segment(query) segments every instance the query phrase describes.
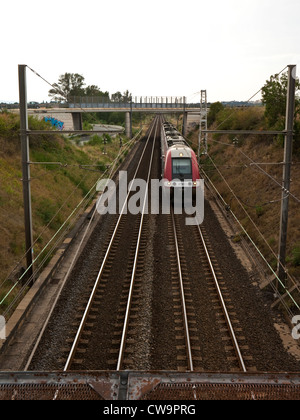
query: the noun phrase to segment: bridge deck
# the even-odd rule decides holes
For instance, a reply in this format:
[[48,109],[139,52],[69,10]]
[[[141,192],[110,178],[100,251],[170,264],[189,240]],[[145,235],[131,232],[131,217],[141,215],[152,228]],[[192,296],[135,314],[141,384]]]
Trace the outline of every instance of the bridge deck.
[[[198,108],[169,107],[154,106],[142,107],[136,107],[124,106],[120,107],[116,106],[112,107],[104,106],[94,107],[96,106],[91,107],[84,105],[81,107],[57,108],[47,108],[29,109],[28,112],[29,114],[52,113],[72,113],[95,112],[130,112],[157,113],[181,113],[185,112],[192,113],[200,113],[200,109]],[[155,105],[154,103],[150,105]]]

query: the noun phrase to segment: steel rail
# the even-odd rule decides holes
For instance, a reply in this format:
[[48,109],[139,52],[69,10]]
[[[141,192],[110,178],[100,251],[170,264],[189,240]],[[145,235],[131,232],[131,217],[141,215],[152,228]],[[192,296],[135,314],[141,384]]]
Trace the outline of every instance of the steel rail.
[[[89,299],[85,310],[83,315],[79,326],[69,354],[63,370],[64,372],[69,369],[76,351],[83,329],[87,318],[97,289],[105,266],[113,243],[121,221],[130,193],[130,190],[127,195],[120,213],[118,220],[116,224],[104,257],[99,271]],[[156,122],[155,119],[151,128],[144,148],[136,169],[133,179],[135,179],[145,153],[147,147],[149,143],[152,132]]]
[[155,129],[153,142],[151,155],[150,160],[145,193],[140,223],[135,254],[130,283],[130,284],[125,315],[122,334],[119,352],[116,370],[120,371],[122,364],[124,355],[125,345],[128,327],[130,310],[135,279],[138,258],[141,238],[146,204],[148,202],[147,197],[148,197],[149,183],[152,166],[155,144],[157,133],[158,123],[158,119],[157,121]]
[[230,331],[230,334],[232,338],[234,346],[239,362],[240,366],[244,373],[247,372],[240,348],[231,322],[226,306],[216,274],[209,254],[205,241],[201,228],[198,224],[197,226],[207,259],[209,263],[210,270],[213,276],[218,295],[221,303],[223,312],[226,319],[227,324]]
[[186,306],[184,290],[182,273],[181,266],[180,251],[179,253],[178,239],[176,230],[174,214],[172,210],[171,209],[172,223],[174,236],[176,251],[177,262],[178,268],[180,288],[181,301],[182,305],[183,313],[184,326],[186,341],[188,361],[188,365],[190,372],[194,371],[192,354],[188,322]]

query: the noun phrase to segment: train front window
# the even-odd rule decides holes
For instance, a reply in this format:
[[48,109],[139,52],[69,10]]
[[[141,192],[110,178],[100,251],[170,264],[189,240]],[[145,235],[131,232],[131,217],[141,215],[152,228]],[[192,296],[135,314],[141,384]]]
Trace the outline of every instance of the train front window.
[[192,179],[192,170],[191,159],[189,158],[173,158],[172,161],[172,169],[173,179]]

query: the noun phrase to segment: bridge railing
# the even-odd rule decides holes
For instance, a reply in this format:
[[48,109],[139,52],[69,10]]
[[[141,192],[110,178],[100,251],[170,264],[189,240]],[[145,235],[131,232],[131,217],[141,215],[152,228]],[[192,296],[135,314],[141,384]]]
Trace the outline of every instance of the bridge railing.
[[132,108],[182,108],[186,106],[186,97],[139,97],[135,96],[130,99],[128,98],[122,98],[119,100],[112,100],[107,97],[76,97],[70,98],[68,105],[71,108],[128,108],[129,111]]
[[[107,97],[98,97],[71,97],[69,102],[45,102],[41,103],[35,102],[28,102],[28,109],[51,108],[113,108],[124,108],[129,110],[133,108],[160,108],[158,109],[167,108],[181,109],[190,108],[200,108],[200,103],[187,103],[185,97],[132,97],[132,100],[120,100],[114,101]],[[0,103],[0,109],[19,109],[19,104],[17,103],[12,104],[4,103]]]

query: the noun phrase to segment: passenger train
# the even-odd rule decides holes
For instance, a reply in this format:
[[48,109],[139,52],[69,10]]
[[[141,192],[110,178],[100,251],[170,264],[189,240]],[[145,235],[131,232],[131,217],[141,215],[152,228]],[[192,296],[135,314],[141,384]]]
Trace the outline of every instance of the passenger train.
[[196,154],[190,147],[184,138],[175,128],[170,122],[163,122],[161,129],[161,150],[163,186],[166,188],[170,188],[172,196],[174,193],[174,189],[179,188],[183,191],[187,188],[192,188],[193,196],[195,196],[196,188],[200,186],[200,177],[198,164]]

